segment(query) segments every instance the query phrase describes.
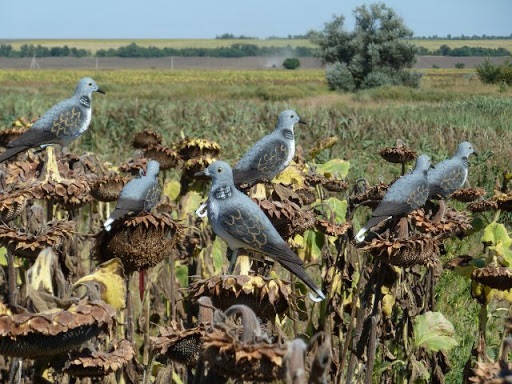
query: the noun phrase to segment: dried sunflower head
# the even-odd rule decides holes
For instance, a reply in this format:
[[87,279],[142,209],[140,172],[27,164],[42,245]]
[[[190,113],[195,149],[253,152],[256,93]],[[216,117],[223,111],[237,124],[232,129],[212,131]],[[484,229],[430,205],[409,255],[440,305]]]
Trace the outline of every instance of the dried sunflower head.
[[165,170],[173,168],[177,166],[180,160],[178,153],[172,149],[159,144],[155,144],[145,148],[144,152],[144,156],[149,159],[155,160],[159,162],[161,170]]
[[440,221],[436,223],[431,221],[431,218],[427,215],[423,209],[416,210],[410,213],[408,217],[413,225],[420,231],[441,238],[447,238],[453,236],[460,236],[471,230],[471,217],[466,213],[462,211],[458,211],[448,208]]
[[393,163],[406,163],[412,161],[417,157],[417,153],[409,148],[402,144],[392,147],[386,147],[380,151],[380,156],[387,161]]
[[162,135],[149,129],[145,129],[141,132],[137,132],[134,136],[134,140],[133,138],[132,144],[135,148],[142,149],[146,148],[153,145],[157,145],[162,143]]
[[349,201],[350,206],[354,207],[355,206],[362,205],[367,206],[371,208],[375,208],[383,198],[389,187],[389,185],[384,183],[380,183],[372,187],[364,188],[361,192],[350,196]]
[[291,302],[291,288],[290,284],[279,279],[271,279],[258,276],[244,276],[222,275],[220,276],[214,276],[208,279],[197,280],[190,285],[190,292],[193,293],[192,299],[197,299],[204,295],[210,297],[214,306],[219,309],[224,310],[235,304],[244,304],[253,309],[260,318],[273,320],[276,314],[281,315],[287,311]]
[[170,326],[160,329],[159,335],[155,337],[151,337],[151,350],[161,359],[175,361],[186,365],[192,367],[196,365],[201,351],[202,337],[205,333],[206,329],[202,327],[195,327],[190,329],[186,329],[172,321]]
[[502,290],[507,290],[512,289],[512,270],[507,267],[497,267],[490,266],[482,268],[477,268],[472,272],[471,279],[479,283],[495,289]]
[[349,222],[341,224],[333,224],[326,220],[320,219],[316,219],[315,227],[320,231],[325,234],[329,236],[334,236],[336,237],[345,235],[348,231],[352,229],[352,225]]
[[140,158],[131,159],[127,162],[118,167],[121,172],[125,172],[130,174],[134,176],[138,176],[143,172],[145,173],[148,160],[149,159],[142,157],[138,157]]
[[96,199],[100,201],[108,202],[117,201],[117,200],[122,189],[129,179],[115,174],[111,174],[99,178],[92,183],[91,190],[91,195]]
[[454,192],[450,197],[458,201],[465,202],[472,202],[477,200],[481,198],[485,195],[485,190],[482,188],[463,188]]
[[469,204],[467,207],[470,211],[475,212],[481,212],[493,210],[497,210],[498,209],[498,205],[496,201],[492,200],[478,200],[480,201],[475,201]]
[[200,138],[184,138],[175,145],[175,147],[180,157],[186,161],[193,158],[204,157],[217,157],[220,152],[220,145],[215,142]]
[[10,356],[34,359],[58,355],[77,348],[89,339],[110,328],[114,321],[115,311],[109,306],[102,302],[82,302],[66,310],[56,309],[38,313],[25,313],[13,315],[7,314],[0,315],[0,354]]

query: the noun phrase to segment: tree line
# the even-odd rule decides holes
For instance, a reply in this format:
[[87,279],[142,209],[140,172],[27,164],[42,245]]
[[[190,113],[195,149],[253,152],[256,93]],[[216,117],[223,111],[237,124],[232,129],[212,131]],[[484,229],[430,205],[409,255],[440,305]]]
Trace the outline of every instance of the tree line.
[[[234,44],[225,47],[207,48],[175,48],[165,47],[161,48],[152,46],[144,47],[133,43],[118,48],[100,49],[94,54],[98,57],[137,57],[141,58],[178,56],[185,57],[228,57],[271,56],[312,57],[318,55],[318,49],[309,47],[265,47],[252,44]],[[17,50],[7,44],[1,44],[0,49],[0,57],[75,57],[94,56],[89,50],[66,46],[58,47],[46,47],[39,45],[23,45]],[[512,52],[503,48],[465,47],[451,48],[443,44],[438,50],[432,50],[422,47],[416,47],[416,55],[451,56],[509,56]]]

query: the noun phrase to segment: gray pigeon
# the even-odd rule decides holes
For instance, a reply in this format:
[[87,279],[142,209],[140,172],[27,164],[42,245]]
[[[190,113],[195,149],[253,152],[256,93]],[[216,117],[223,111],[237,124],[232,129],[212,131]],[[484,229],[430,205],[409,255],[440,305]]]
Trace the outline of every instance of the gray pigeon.
[[429,199],[439,198],[439,209],[432,219],[435,222],[439,222],[443,217],[446,207],[444,200],[447,197],[465,184],[468,174],[468,168],[469,164],[468,159],[471,154],[477,154],[471,143],[466,141],[459,144],[457,151],[453,157],[439,163],[428,172],[429,191]]
[[152,160],[147,164],[146,174],[136,178],[127,183],[123,188],[118,199],[116,207],[104,224],[105,231],[110,231],[111,225],[114,221],[122,218],[129,214],[136,214],[143,211],[149,212],[159,201],[161,192],[158,180],[158,175],[160,167],[158,161]]
[[423,206],[428,198],[429,191],[427,175],[428,170],[431,164],[430,158],[426,155],[420,155],[417,160],[413,171],[401,177],[392,184],[379,204],[376,209],[372,212],[372,216],[365,226],[358,232],[355,238],[358,243],[364,241],[366,232],[380,223],[395,217],[405,216],[412,211]]
[[445,198],[447,197],[465,184],[468,174],[468,159],[471,154],[476,153],[471,143],[466,141],[459,144],[457,151],[454,156],[437,164],[433,168],[428,171],[428,179],[430,192],[429,195],[430,198],[438,197]]
[[300,118],[296,112],[292,110],[286,110],[280,113],[275,130],[258,141],[251,147],[233,168],[234,181],[235,185],[248,184],[249,186],[261,181],[270,181],[287,167],[293,158],[295,153],[294,125],[297,123],[306,124]]
[[87,77],[81,79],[78,84],[72,97],[62,101],[54,106],[32,125],[30,129],[7,145],[7,150],[0,155],[0,163],[27,149],[37,147],[43,147],[53,144],[59,144],[65,146],[80,136],[87,130],[91,120],[92,110],[91,106],[92,94],[94,92],[105,93],[97,85],[93,79]]
[[303,267],[303,262],[289,247],[279,234],[262,210],[248,197],[237,189],[234,184],[232,170],[228,164],[222,161],[216,161],[203,171],[197,174],[212,177],[212,183],[207,204],[207,213],[214,232],[226,241],[229,247],[233,252],[231,258],[230,271],[234,265],[240,248],[254,251],[267,256],[277,261],[284,267],[300,279],[322,299],[326,297],[307,274]]

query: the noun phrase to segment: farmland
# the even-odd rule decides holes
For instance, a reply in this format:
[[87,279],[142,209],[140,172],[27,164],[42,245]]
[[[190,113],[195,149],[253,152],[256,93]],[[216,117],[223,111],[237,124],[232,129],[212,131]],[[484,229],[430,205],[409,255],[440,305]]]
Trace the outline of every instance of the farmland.
[[[297,141],[306,155],[321,139],[335,135],[339,140],[328,152],[329,157],[349,160],[350,166],[347,180],[352,186],[358,178],[366,178],[371,185],[381,181],[388,182],[399,175],[400,168],[384,162],[377,152],[384,147],[394,145],[397,139],[402,139],[415,151],[431,155],[435,163],[452,153],[460,141],[470,140],[479,152],[479,158],[471,160],[470,185],[483,187],[491,195],[497,178],[510,168],[512,133],[512,89],[482,84],[472,69],[424,69],[420,88],[385,87],[351,93],[336,93],[328,90],[323,70],[305,70],[287,71],[277,70],[239,71],[217,70],[101,70],[96,72],[81,70],[42,70],[38,71],[0,70],[0,128],[7,127],[18,117],[36,118],[56,102],[70,94],[78,78],[91,75],[108,94],[94,96],[92,125],[84,137],[72,144],[70,150],[77,153],[89,151],[98,153],[101,159],[117,165],[133,157],[131,142],[135,133],[147,128],[160,133],[166,143],[176,142],[184,136],[201,137],[218,142],[221,147],[220,158],[234,163],[249,145],[271,130],[280,110],[293,107],[309,125],[295,129]],[[435,292],[435,310],[442,312],[453,324],[458,345],[447,354],[453,369],[447,375],[447,383],[460,383],[464,365],[470,355],[478,328],[479,306],[470,293],[470,280],[446,269],[442,273]],[[455,239],[447,241],[447,252],[442,261],[461,254],[475,255],[480,251],[479,234],[475,234],[465,243]],[[127,44],[122,39],[105,42],[94,40],[57,41],[45,40],[28,42],[54,45],[67,44],[92,50]],[[502,330],[505,311],[497,312],[488,321],[489,350],[498,346],[497,330]],[[176,44],[180,47],[196,44],[232,44],[233,40],[143,40],[137,44]],[[487,46],[497,41],[462,41],[461,45]],[[436,49],[443,42],[419,41]],[[282,44],[307,44],[296,40],[282,40]],[[355,224],[360,225],[362,214],[355,216]],[[351,190],[336,195],[343,199]],[[512,43],[504,48],[512,49]],[[506,214],[504,220],[511,220]]]

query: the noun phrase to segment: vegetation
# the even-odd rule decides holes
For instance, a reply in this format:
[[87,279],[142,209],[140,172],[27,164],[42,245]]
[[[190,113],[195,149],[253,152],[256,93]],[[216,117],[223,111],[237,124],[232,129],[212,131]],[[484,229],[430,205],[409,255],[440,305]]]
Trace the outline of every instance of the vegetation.
[[300,63],[299,59],[295,58],[288,58],[284,60],[282,66],[286,69],[294,70],[300,67]]
[[[414,65],[416,48],[403,39],[411,37],[412,33],[394,11],[383,4],[373,4],[368,9],[365,5],[354,9],[356,24],[353,32],[343,31],[344,16],[335,16],[333,20],[325,25],[324,30],[312,39],[319,45],[320,55],[327,64],[336,65],[330,70],[326,74],[330,87],[334,89],[349,90],[353,82],[355,89],[368,88],[377,86],[399,84],[414,86],[419,85],[419,77],[404,70]],[[339,81],[335,79],[337,74],[342,77]]]
[[[417,152],[430,154],[436,162],[451,154],[459,141],[469,139],[480,153],[479,159],[471,159],[470,185],[483,187],[491,194],[504,171],[509,169],[511,133],[509,119],[512,91],[509,87],[501,94],[496,86],[484,84],[468,69],[425,70],[420,89],[390,86],[362,90],[353,94],[330,93],[322,71],[98,71],[92,75],[107,92],[106,97],[95,97],[92,126],[85,136],[71,146],[70,150],[78,155],[90,150],[99,153],[101,159],[118,165],[131,157],[131,140],[136,132],[151,128],[161,134],[165,143],[177,143],[183,134],[215,140],[222,146],[219,157],[234,162],[247,147],[239,142],[253,142],[271,129],[279,110],[294,107],[309,124],[296,129],[297,141],[310,164],[324,165],[327,159],[343,159],[351,161],[346,180],[352,186],[362,176],[371,184],[391,181],[400,174],[400,168],[385,163],[377,153],[383,146],[394,145],[398,137]],[[379,351],[376,357],[374,382],[379,382],[382,374],[391,372],[409,379],[413,369],[400,363],[411,361],[411,356],[445,347],[452,368],[445,378],[447,383],[460,383],[477,334],[484,305],[471,297],[471,280],[461,272],[465,268],[451,269],[445,266],[434,289],[434,309],[419,316],[410,324],[409,357],[403,353],[403,345],[391,344],[384,333],[382,341],[397,358],[393,365]],[[0,71],[0,87],[5,91],[0,94],[0,128],[9,127],[18,116],[37,117],[56,101],[68,95],[77,78],[91,73],[82,71]],[[224,247],[218,240],[200,254],[177,264],[177,277],[180,287],[186,287],[196,273],[217,273],[225,266]],[[481,241],[485,226],[494,220],[495,214],[475,215],[475,233],[464,240],[450,239],[445,244],[447,253],[441,256],[442,265],[462,254],[469,254],[476,259],[484,253]],[[506,300],[493,298],[485,307],[488,319],[486,352],[493,358],[497,353],[505,317]],[[168,324],[171,316],[165,309],[173,307],[159,297],[168,297],[158,284],[171,279],[161,277],[162,268],[149,273],[148,282],[158,294],[151,293],[155,309],[151,308],[151,324]],[[340,287],[333,296],[341,300],[342,293],[348,295],[336,306],[346,318],[337,323],[347,327],[351,308],[354,274],[340,276]],[[294,322],[288,318],[278,325],[286,337],[290,338],[299,333],[309,334],[318,324],[316,317],[325,310],[307,303],[308,307],[316,316],[309,329],[308,323],[299,319]],[[324,277],[317,264],[339,254],[328,238],[322,236],[322,256],[309,262],[316,279],[330,285],[328,268]],[[88,216],[89,208],[85,207],[72,216],[81,220],[80,233],[84,233],[98,218]],[[346,271],[360,267],[358,252],[350,248],[340,254],[352,255]],[[365,221],[368,211],[361,207],[352,219],[356,229]],[[509,241],[501,230],[499,240],[496,235],[489,258],[494,258],[494,248],[501,253],[500,243]],[[390,324],[399,324],[401,302],[394,305],[393,317],[385,319]],[[143,315],[135,328],[138,346],[143,345]],[[143,307],[134,288],[131,297],[136,303],[134,316],[137,320]],[[315,148],[325,137],[338,138],[329,148]],[[328,197],[344,201],[352,192],[331,193]],[[166,182],[176,181],[181,171],[167,171]],[[501,214],[498,220],[509,228],[512,223],[509,214]],[[317,248],[309,244],[314,251],[300,250],[305,257],[318,257]],[[171,204],[178,206],[173,190],[167,183]],[[402,269],[402,278],[417,277],[408,270]],[[175,365],[175,373],[183,379],[185,372]],[[33,262],[15,263],[20,270]],[[331,207],[340,208],[338,201],[330,200]],[[155,372],[162,370],[162,365],[154,363]],[[453,207],[463,210],[461,203],[451,203]],[[277,275],[286,278],[286,274],[277,269]],[[424,374],[419,364],[414,372]],[[186,200],[175,211],[181,213]],[[361,364],[355,372],[365,372]],[[195,268],[191,260],[200,261]],[[197,226],[203,232],[207,225]],[[308,157],[314,152],[314,161]],[[315,239],[310,232],[308,239]]]
[[508,62],[501,65],[496,65],[492,64],[488,59],[486,61],[477,67],[477,73],[481,81],[485,83],[491,84],[502,83],[508,85],[512,85],[512,63]]
[[445,44],[436,50],[430,50],[424,47],[417,47],[417,55],[425,55],[448,56],[462,57],[465,56],[510,56],[511,54],[509,50],[504,48],[493,48],[473,47],[465,46],[461,47],[451,48]]

